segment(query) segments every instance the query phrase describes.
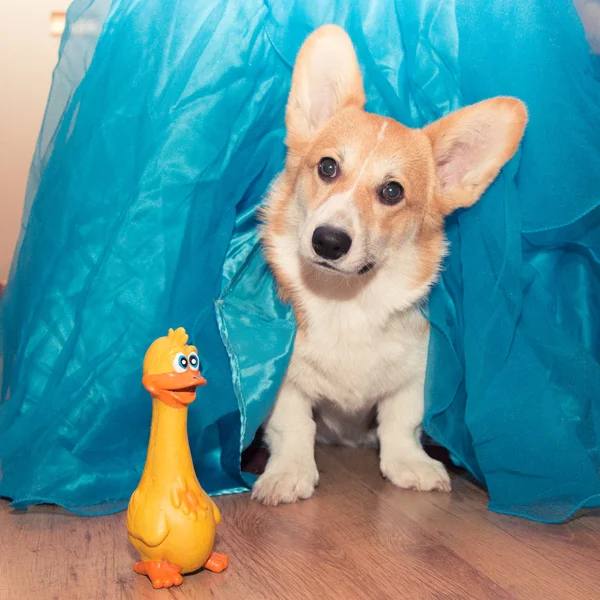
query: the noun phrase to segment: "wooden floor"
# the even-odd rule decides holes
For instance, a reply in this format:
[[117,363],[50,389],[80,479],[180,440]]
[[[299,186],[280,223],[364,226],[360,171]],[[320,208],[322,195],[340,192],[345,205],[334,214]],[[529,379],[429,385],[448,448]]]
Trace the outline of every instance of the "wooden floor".
[[13,512],[6,503],[0,504],[0,600],[172,598],[255,599],[432,599],[559,599],[570,600],[600,598],[600,516],[587,516],[563,525],[542,525],[487,512],[485,494],[462,478],[455,478],[453,494],[421,494],[397,489],[380,479],[374,450],[318,449],[317,457],[322,482],[314,498],[296,505],[268,508],[250,502],[247,494],[216,499],[224,516],[216,549],[230,555],[230,568],[221,575],[204,572],[186,577],[181,588],[154,591],[147,579],[132,572],[133,555],[128,545],[123,514],[97,518],[78,518],[47,506],[24,512]]

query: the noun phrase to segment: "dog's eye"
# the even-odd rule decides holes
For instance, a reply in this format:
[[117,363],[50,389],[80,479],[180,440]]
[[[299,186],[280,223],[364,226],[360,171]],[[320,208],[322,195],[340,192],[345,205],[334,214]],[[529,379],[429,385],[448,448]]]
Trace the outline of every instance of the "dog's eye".
[[320,160],[318,167],[320,177],[325,180],[329,179],[333,179],[337,176],[338,172],[338,167],[337,162],[333,159],[329,157],[325,157]]
[[394,205],[398,203],[403,199],[404,195],[404,189],[400,183],[392,181],[385,184],[380,193],[381,199],[384,204],[390,205]]

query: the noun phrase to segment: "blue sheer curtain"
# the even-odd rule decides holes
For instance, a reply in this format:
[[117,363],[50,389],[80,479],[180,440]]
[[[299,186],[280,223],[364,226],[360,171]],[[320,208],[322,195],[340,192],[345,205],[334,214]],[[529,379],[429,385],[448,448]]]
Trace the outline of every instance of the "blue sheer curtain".
[[499,94],[517,95],[529,105],[530,122],[522,147],[478,205],[448,219],[451,254],[429,304],[432,333],[427,385],[425,429],[489,490],[491,509],[545,521],[563,520],[580,508],[600,505],[599,411],[600,407],[600,282],[598,256],[600,249],[600,66],[591,49],[598,47],[597,2],[577,2],[588,36],[573,4],[555,1],[439,0],[327,2],[240,0],[195,2],[191,0],[78,0],[72,5],[28,187],[23,231],[7,289],[1,301],[2,393],[0,407],[0,494],[22,505],[49,501],[88,515],[123,509],[142,472],[148,434],[151,402],[140,386],[140,364],[147,345],[170,327],[185,325],[200,350],[209,383],[190,410],[190,440],[200,479],[210,493],[243,492],[253,481],[240,471],[240,456],[271,407],[294,340],[293,315],[278,300],[257,241],[256,207],[283,162],[283,115],[294,58],[303,39],[315,27],[331,21],[346,27],[354,41],[365,77],[369,109],[418,127],[463,105]]

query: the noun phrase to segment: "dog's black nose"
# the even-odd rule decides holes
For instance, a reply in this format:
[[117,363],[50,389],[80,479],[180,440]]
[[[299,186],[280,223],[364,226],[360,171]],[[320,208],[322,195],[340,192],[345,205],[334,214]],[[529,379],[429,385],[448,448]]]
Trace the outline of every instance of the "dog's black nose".
[[321,226],[315,229],[312,238],[312,246],[317,255],[323,258],[331,260],[337,260],[349,252],[352,242],[350,236],[343,230],[328,226]]

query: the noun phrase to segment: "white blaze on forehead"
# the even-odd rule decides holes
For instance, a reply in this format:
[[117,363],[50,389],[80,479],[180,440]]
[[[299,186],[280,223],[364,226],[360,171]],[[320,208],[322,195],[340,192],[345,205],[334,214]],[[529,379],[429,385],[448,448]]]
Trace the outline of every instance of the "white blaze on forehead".
[[378,133],[374,144],[366,158],[362,164],[358,173],[351,186],[347,191],[333,195],[315,212],[314,217],[320,223],[328,223],[335,224],[335,221],[345,220],[351,222],[355,229],[359,226],[358,215],[353,202],[353,197],[357,186],[361,179],[372,156],[383,139],[387,126],[387,121],[383,121]]
[[387,127],[387,121],[384,121],[378,133],[375,143],[366,158],[362,165],[357,177],[355,180],[351,189],[353,193],[363,175],[367,165],[369,162],[373,154],[383,139],[384,134]]

